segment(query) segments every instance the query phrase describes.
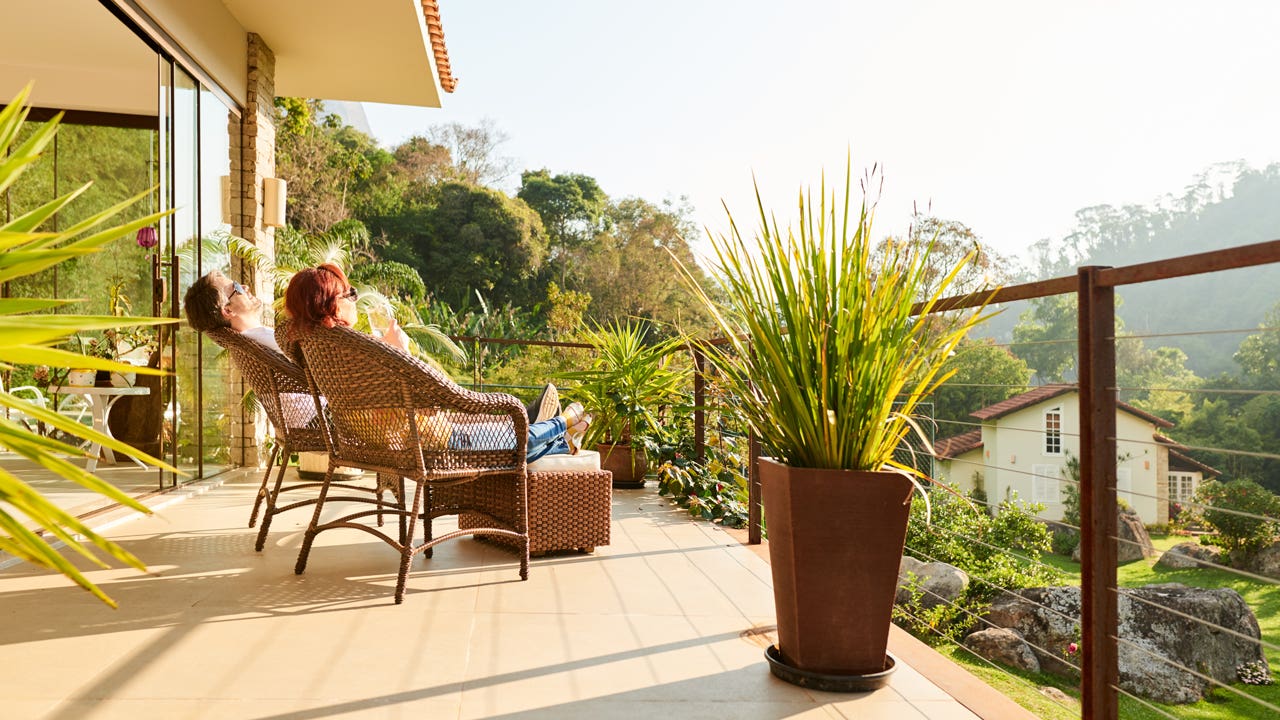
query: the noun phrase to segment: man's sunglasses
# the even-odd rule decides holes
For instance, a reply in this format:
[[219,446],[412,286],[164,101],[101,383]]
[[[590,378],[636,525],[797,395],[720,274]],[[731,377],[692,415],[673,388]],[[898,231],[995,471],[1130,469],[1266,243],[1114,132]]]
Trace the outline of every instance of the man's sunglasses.
[[231,290],[227,297],[226,304],[229,304],[232,298],[238,294],[248,295],[248,291],[246,287],[239,283],[233,281],[231,284]]

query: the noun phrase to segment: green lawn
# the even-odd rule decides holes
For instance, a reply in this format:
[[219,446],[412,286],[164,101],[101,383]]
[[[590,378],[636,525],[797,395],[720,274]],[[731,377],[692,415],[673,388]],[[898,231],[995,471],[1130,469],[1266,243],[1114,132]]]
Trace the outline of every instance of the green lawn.
[[[1153,568],[1155,559],[1127,563],[1118,569],[1118,582],[1123,587],[1172,582],[1204,588],[1229,587],[1240,593],[1257,617],[1264,640],[1280,646],[1280,585],[1259,582],[1216,569],[1169,570]],[[1069,682],[1055,676],[1019,672],[1003,668],[998,670],[959,647],[952,645],[937,649],[1037,715],[1048,720],[1072,720],[1081,716],[1078,703],[1067,709],[1045,697],[1035,689],[1049,684],[1078,698],[1079,690]],[[1230,720],[1243,719],[1274,720],[1276,713],[1228,690],[1219,689],[1210,693],[1209,698],[1193,705],[1156,705],[1163,713],[1123,696],[1120,700],[1120,714],[1123,719],[1158,720],[1170,716],[1195,720]],[[1236,683],[1233,688],[1280,707],[1280,684],[1265,686],[1249,686]],[[1042,560],[1067,574],[1071,583],[1080,583],[1080,566],[1064,557],[1047,555]],[[1178,536],[1152,537],[1156,550],[1163,551],[1188,538]],[[1280,653],[1265,647],[1265,653],[1273,670],[1280,667]],[[1023,683],[1010,677],[1010,673],[1027,681]]]

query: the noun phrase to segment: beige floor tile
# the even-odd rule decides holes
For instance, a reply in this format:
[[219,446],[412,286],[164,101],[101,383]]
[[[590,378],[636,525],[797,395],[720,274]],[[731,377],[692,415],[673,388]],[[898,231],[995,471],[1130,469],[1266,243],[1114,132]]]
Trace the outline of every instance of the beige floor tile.
[[[0,676],[1,717],[93,718],[434,718],[438,717],[629,718],[965,718],[965,710],[904,663],[888,689],[856,696],[813,694],[772,677],[759,643],[742,633],[774,622],[768,565],[715,526],[691,521],[649,491],[615,492],[613,543],[590,555],[559,555],[533,560],[528,581],[520,583],[513,554],[466,538],[439,545],[433,557],[414,559],[403,605],[392,603],[399,556],[382,542],[360,531],[341,529],[320,534],[303,576],[292,572],[310,510],[299,509],[275,518],[264,553],[252,550],[257,530],[245,527],[258,476],[238,475],[159,512],[113,525],[106,533],[149,563],[148,574],[117,566],[105,570],[77,561],[122,607],[113,611],[57,575],[17,564],[0,569],[0,666],[14,669]],[[445,533],[455,525],[443,519],[435,531]]]

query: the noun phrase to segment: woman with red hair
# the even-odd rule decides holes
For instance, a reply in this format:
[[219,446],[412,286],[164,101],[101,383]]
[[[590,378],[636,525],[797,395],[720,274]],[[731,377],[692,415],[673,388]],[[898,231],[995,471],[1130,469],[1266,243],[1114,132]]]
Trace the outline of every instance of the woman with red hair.
[[[294,341],[319,327],[354,326],[357,319],[356,303],[358,296],[342,269],[335,264],[326,263],[314,268],[303,269],[294,275],[285,293],[285,306],[289,321],[289,338]],[[527,460],[531,462],[548,454],[577,453],[591,419],[579,403],[573,403],[561,413],[549,419],[530,423],[528,427]],[[407,354],[408,337],[392,318],[390,326],[379,340]],[[467,438],[453,438],[460,444],[465,444]]]

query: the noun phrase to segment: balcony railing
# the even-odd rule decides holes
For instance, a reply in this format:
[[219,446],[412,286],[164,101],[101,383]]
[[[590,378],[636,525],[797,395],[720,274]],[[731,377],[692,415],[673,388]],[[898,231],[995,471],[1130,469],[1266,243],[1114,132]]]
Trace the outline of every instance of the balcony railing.
[[[1136,388],[1117,388],[1117,345],[1116,324],[1116,289],[1125,286],[1280,263],[1279,240],[1121,267],[1082,266],[1075,275],[1004,287],[992,294],[948,298],[935,306],[933,313],[975,307],[987,301],[993,305],[1071,294],[1077,298],[1079,426],[1078,437],[1065,427],[1063,433],[1079,443],[1079,497],[1081,570],[1080,655],[1082,717],[1091,720],[1112,720],[1119,717],[1119,697],[1127,694],[1159,716],[1178,717],[1120,688],[1120,644],[1134,645],[1120,635],[1118,601],[1123,593],[1134,602],[1147,602],[1121,589],[1117,579],[1117,529],[1117,392]],[[704,357],[693,348],[694,380],[694,433],[699,455],[705,444],[707,404]],[[761,445],[750,438],[749,541],[761,542],[760,488],[756,465]],[[487,344],[590,348],[587,344],[467,336],[453,338],[477,350]],[[1202,674],[1195,667],[1178,667],[1252,703],[1261,711],[1280,713],[1280,707]],[[1253,452],[1215,448],[1190,449],[1280,459],[1274,451]],[[473,385],[486,388],[479,352],[473,352]],[[1276,653],[1280,647],[1265,637],[1259,645]],[[1274,522],[1280,518],[1262,515],[1256,519]],[[1204,623],[1202,619],[1186,616],[1183,621]],[[1156,388],[1198,392],[1196,388]],[[1222,328],[1205,328],[1204,333],[1222,332]],[[1253,576],[1264,583],[1275,581]]]

